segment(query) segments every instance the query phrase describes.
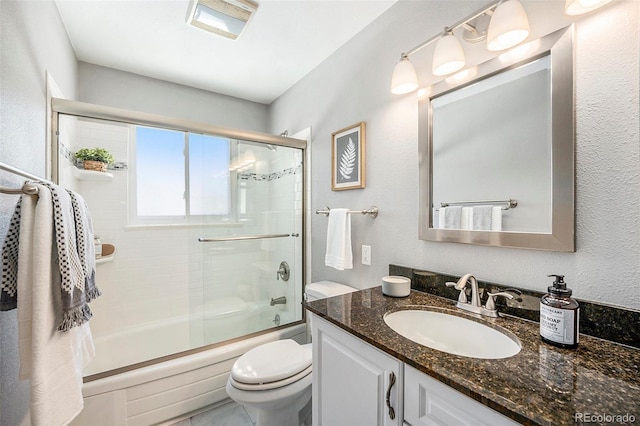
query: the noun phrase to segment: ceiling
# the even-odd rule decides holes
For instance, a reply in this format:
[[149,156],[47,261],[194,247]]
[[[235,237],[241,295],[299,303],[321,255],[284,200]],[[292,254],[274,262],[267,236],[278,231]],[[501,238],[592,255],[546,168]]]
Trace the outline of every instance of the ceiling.
[[186,19],[190,4],[190,0],[55,0],[78,60],[266,104],[271,103],[346,42],[394,4],[398,0],[258,0],[259,8],[238,40],[227,39],[187,25]]

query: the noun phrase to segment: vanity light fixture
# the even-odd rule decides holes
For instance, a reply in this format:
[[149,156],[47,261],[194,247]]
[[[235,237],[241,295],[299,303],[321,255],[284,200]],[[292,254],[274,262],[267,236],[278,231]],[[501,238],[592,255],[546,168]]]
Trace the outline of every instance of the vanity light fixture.
[[235,40],[241,34],[252,15],[256,12],[258,5],[250,0],[192,0],[187,17],[187,23],[193,26],[212,33]]
[[465,66],[466,61],[464,51],[460,42],[449,28],[445,28],[441,38],[440,38],[436,44],[433,56],[432,69],[433,74],[437,76],[445,76],[460,70]]
[[611,2],[613,0],[566,0],[565,7],[565,13],[572,16],[584,14],[590,12],[603,6]]
[[403,53],[401,59],[395,67],[392,76],[392,88],[391,90],[393,94],[404,94],[412,92],[418,88],[418,84],[417,75],[414,67],[409,61],[407,56]]
[[[465,30],[464,39],[468,42],[478,42],[487,39],[487,49],[494,51],[503,50],[516,45],[525,40],[529,34],[529,25],[526,12],[519,0],[495,0],[488,5],[449,27],[445,28],[444,33],[436,35],[412,49],[401,54],[401,59],[396,65],[393,72],[391,92],[395,94],[404,94],[414,91],[418,87],[416,71],[407,58],[432,43],[436,42],[433,58],[432,67],[433,74],[437,76],[443,76],[451,74],[463,68],[466,62],[463,47],[453,32],[461,27]],[[581,0],[585,1],[597,1],[595,0]]]
[[501,51],[517,45],[523,41],[529,36],[530,30],[527,14],[519,0],[511,0],[500,3],[497,7],[492,17],[488,28],[487,41],[487,49],[491,51]]

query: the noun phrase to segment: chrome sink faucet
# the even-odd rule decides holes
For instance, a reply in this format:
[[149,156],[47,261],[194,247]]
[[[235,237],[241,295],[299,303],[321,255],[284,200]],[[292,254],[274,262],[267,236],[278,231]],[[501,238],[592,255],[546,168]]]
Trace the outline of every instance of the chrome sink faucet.
[[[446,286],[453,287],[460,292],[456,306],[461,309],[478,314],[491,317],[499,317],[495,303],[495,298],[499,296],[503,296],[513,300],[514,296],[507,292],[487,293],[488,297],[486,306],[482,306],[480,299],[477,279],[471,274],[467,274],[459,279],[457,283],[447,281]],[[471,283],[471,302],[467,301],[466,290],[467,283]]]

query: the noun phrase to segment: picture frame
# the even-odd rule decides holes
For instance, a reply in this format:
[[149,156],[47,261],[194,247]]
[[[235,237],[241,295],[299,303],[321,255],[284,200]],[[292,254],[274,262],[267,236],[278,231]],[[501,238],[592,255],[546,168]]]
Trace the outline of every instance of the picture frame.
[[332,191],[359,189],[365,189],[365,142],[366,138],[365,131],[365,122],[360,122],[332,133],[331,144],[332,142],[332,153],[331,157],[332,167]]

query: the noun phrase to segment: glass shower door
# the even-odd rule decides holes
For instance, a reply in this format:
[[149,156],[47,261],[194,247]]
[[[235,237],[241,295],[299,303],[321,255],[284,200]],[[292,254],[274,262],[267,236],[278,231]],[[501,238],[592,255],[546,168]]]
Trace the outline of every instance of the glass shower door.
[[[192,305],[195,318],[201,316],[202,321],[193,321],[192,336],[202,337],[202,344],[211,344],[302,320],[302,238],[303,194],[302,149],[268,145],[243,140],[231,140],[229,174],[231,192],[229,196],[229,220],[222,224],[204,224],[200,234],[192,234],[199,242],[202,269],[197,281],[202,285],[192,288]],[[207,186],[209,182],[191,182],[190,186],[198,185]]]

